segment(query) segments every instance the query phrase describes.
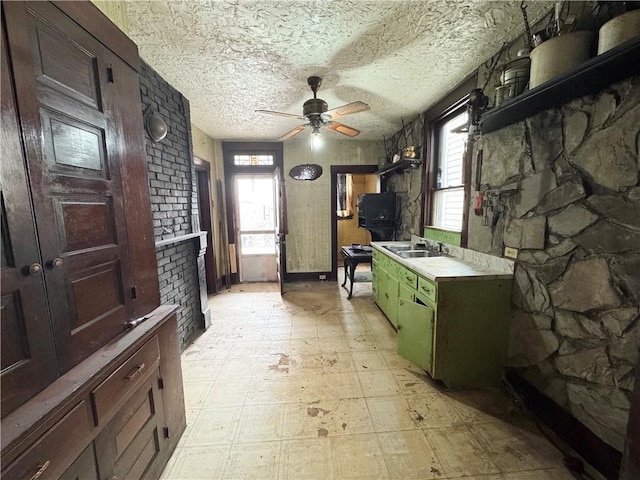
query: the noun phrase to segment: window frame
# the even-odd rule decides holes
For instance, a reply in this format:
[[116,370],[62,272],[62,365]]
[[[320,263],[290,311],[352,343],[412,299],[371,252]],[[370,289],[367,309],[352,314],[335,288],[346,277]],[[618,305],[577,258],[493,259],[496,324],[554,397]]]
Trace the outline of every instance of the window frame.
[[[460,113],[465,109],[471,90],[477,87],[477,75],[473,74],[424,114],[424,155],[425,160],[423,198],[423,207],[421,213],[421,222],[422,228],[433,226],[433,220],[435,212],[434,196],[436,181],[436,170],[438,162],[438,152],[439,142],[438,127],[449,119]],[[468,221],[471,191],[471,164],[470,157],[468,153],[463,160],[463,185],[464,189],[463,212],[461,236],[461,246],[466,248],[468,241]]]

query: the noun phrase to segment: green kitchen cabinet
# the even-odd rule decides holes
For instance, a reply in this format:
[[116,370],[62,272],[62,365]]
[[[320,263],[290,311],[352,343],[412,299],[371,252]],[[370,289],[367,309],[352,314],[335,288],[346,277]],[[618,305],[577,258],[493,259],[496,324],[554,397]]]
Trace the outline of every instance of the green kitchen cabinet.
[[451,278],[436,282],[418,273],[379,251],[374,266],[374,274],[378,274],[378,294],[376,302],[398,332],[398,353],[450,387],[474,387],[500,384],[507,351],[512,282],[511,278],[485,279],[481,277],[467,277]]
[[398,302],[398,323],[397,327],[398,335],[398,353],[403,357],[409,360],[433,376],[432,362],[433,358],[434,310],[425,301],[420,301],[420,297],[415,294],[413,299],[400,298]]
[[394,327],[397,327],[398,288],[398,281],[393,274],[394,273],[380,267],[378,277],[378,304]]

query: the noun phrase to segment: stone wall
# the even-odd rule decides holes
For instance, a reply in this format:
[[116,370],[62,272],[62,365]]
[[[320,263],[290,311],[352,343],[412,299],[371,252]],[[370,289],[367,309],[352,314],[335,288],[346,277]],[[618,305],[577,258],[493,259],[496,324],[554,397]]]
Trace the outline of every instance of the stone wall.
[[528,380],[616,449],[623,451],[628,414],[640,339],[640,160],[640,75],[608,88],[597,95],[582,98],[487,135],[484,139],[483,189],[494,193],[491,197],[506,208],[493,227],[485,225],[470,212],[469,248],[501,256],[504,246],[519,248],[515,274],[509,364],[519,369]]
[[[420,224],[420,220],[423,198],[423,188],[424,162],[416,168],[410,168],[402,172],[396,171],[385,175],[386,185],[385,191],[397,193],[398,211],[398,221],[396,231],[396,240],[410,240],[412,234],[422,236],[423,232]],[[386,141],[385,148],[389,162],[395,150],[400,150],[409,145],[417,146],[416,154],[421,159],[423,155],[422,151],[424,131],[423,117],[421,115],[405,125],[404,131],[400,131]],[[379,166],[383,167],[389,163],[385,162]]]
[[[146,134],[145,138],[155,241],[168,240],[199,231],[195,167],[192,160],[189,102],[146,63],[142,60],[140,79],[143,113],[143,118],[151,110],[160,114],[168,127],[167,137],[156,143]],[[199,277],[197,264],[199,244],[199,237],[156,247],[162,304],[179,304],[178,323],[180,345],[183,350],[198,335],[204,322],[199,299]]]

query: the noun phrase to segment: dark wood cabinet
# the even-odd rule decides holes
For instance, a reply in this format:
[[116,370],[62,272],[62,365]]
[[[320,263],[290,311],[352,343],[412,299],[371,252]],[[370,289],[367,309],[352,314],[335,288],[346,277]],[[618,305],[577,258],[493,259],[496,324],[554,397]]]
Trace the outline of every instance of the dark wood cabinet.
[[[89,2],[2,2],[2,113],[0,178],[1,274],[1,354],[2,477],[11,478],[137,478],[159,475],[186,425],[174,306],[160,306],[156,260],[143,138],[137,47]],[[145,322],[130,330],[129,321],[145,316]]]

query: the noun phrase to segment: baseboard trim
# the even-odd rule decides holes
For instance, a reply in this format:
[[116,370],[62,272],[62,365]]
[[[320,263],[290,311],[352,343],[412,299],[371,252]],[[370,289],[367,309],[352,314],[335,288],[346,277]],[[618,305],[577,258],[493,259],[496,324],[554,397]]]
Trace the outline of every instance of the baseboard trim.
[[313,272],[291,273],[286,273],[284,277],[285,282],[291,282],[314,281],[321,281],[321,276],[325,276],[325,280],[336,280],[336,278],[331,271],[326,272]]
[[534,414],[563,441],[593,467],[608,479],[613,480],[618,479],[621,465],[622,453],[618,451],[603,441],[582,423],[535,387],[524,378],[516,370],[506,370],[505,377],[507,382],[524,403],[526,408]]

